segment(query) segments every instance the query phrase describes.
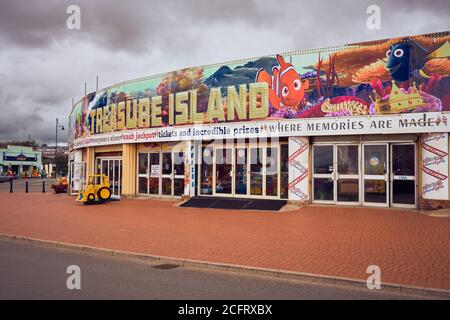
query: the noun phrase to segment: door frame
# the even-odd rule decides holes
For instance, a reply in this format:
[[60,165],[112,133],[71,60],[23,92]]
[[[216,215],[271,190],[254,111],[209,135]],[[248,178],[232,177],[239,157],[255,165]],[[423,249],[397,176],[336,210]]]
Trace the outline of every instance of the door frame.
[[[418,181],[418,173],[417,166],[418,162],[417,147],[417,143],[413,142],[391,142],[390,145],[390,160],[389,173],[390,195],[390,199],[389,203],[391,207],[408,208],[417,208]],[[392,151],[394,145],[413,145],[414,149],[414,176],[404,176],[407,177],[414,177],[414,179],[406,179],[409,180],[414,180],[414,204],[402,204],[393,202],[393,184],[395,176],[393,172],[393,149]],[[401,179],[395,179],[398,180],[403,180]]]
[[[173,170],[174,166],[173,159],[173,150],[162,150],[160,151],[159,152],[159,196],[162,197],[173,197],[174,191],[173,189],[174,185],[174,177]],[[163,154],[166,154],[170,154],[171,160],[171,173],[169,174],[164,174],[162,173],[163,167]],[[163,179],[170,179],[171,185],[171,191],[170,195],[168,194],[163,194],[162,191]]]
[[[158,164],[160,167],[161,158],[160,160],[161,155],[159,149],[154,151],[137,152],[136,163],[136,168],[137,173],[136,182],[136,188],[137,192],[135,192],[139,195],[146,196],[157,196],[159,197],[161,192],[160,179],[161,181],[160,176],[161,168],[159,168],[158,173],[158,193],[156,194],[150,194],[149,191],[149,179],[151,178],[155,178],[157,177],[151,175],[151,171],[150,154],[157,154],[158,156]],[[147,166],[146,173],[139,173],[139,155],[141,154],[145,154],[147,158]],[[139,178],[146,178],[147,180],[147,191],[144,193],[139,192]]]
[[[186,151],[183,149],[176,149],[176,148],[171,150],[172,156],[172,197],[181,197],[184,193],[184,182],[186,170],[185,160],[186,158]],[[181,153],[183,154],[182,158],[183,168],[183,174],[175,174],[175,153]],[[179,195],[175,195],[175,180],[178,179],[183,179],[183,190],[181,194]]]
[[[399,140],[387,141],[353,141],[331,142],[317,142],[312,144],[311,159],[311,199],[312,203],[325,204],[348,205],[357,205],[377,207],[417,208],[418,194],[418,149],[417,142],[411,140],[405,141]],[[392,151],[393,145],[414,145],[415,191],[415,201],[414,205],[402,204],[393,203],[393,183],[394,177],[392,167],[393,164],[392,159],[393,153]],[[386,156],[387,167],[385,177],[387,203],[364,202],[364,180],[371,177],[364,174],[364,145],[387,145]],[[346,176],[339,175],[337,165],[337,147],[344,145],[358,145],[358,153],[359,175]],[[314,154],[316,146],[333,146],[333,172],[328,174],[314,174]],[[337,183],[339,178],[359,179],[359,202],[341,202],[337,201]],[[325,200],[314,200],[314,178],[329,178],[333,179],[333,201]]]
[[[214,144],[213,147],[213,159],[212,182],[212,196],[217,197],[234,197],[235,191],[235,174],[234,176],[235,168],[235,158],[234,160],[235,152],[235,147],[225,144]],[[231,189],[230,193],[216,193],[217,179],[217,149],[227,150],[227,149],[231,150],[231,158],[232,160],[230,174],[231,185]]]
[[[338,143],[334,145],[334,178],[334,194],[335,204],[342,205],[360,205],[362,200],[361,189],[362,182],[361,179],[362,170],[361,161],[361,157],[362,151],[361,144],[357,143],[347,142],[341,142],[343,143]],[[358,174],[343,174],[341,175],[338,171],[338,154],[337,150],[339,146],[356,146],[358,149],[358,158],[357,162],[358,166]],[[339,179],[358,180],[358,201],[338,201],[338,183]]]
[[[259,143],[249,143],[247,146],[247,197],[259,199],[257,198],[265,198],[266,188],[265,166],[266,164],[266,145]],[[258,149],[262,150],[261,165],[261,187],[262,187],[261,191],[261,195],[251,194],[251,149]]]
[[[312,158],[311,162],[312,166],[311,173],[312,171],[312,177],[311,181],[312,187],[311,191],[312,197],[312,202],[322,204],[349,205],[360,205],[362,200],[361,199],[361,172],[362,174],[361,165],[361,143],[349,141],[339,142],[332,143],[328,142],[320,143],[316,143],[312,145]],[[356,146],[358,149],[358,174],[339,174],[338,169],[338,154],[337,150],[339,146]],[[331,146],[333,151],[332,163],[333,167],[333,172],[326,174],[314,174],[314,154],[316,146]],[[349,179],[358,180],[358,201],[338,201],[338,183],[339,179]],[[332,179],[333,183],[333,200],[314,200],[314,179],[316,178]]]
[[[244,143],[238,143],[234,145],[233,150],[233,174],[232,178],[233,182],[233,190],[232,188],[233,197],[237,197],[237,198],[241,197],[245,198],[249,197],[249,189],[250,191],[249,184],[249,150],[248,146]],[[246,180],[246,193],[244,194],[240,194],[236,193],[236,178],[237,168],[236,170],[237,164],[236,162],[237,158],[237,150],[245,150],[245,163],[244,165],[245,171],[244,175]]]
[[[335,143],[317,143],[312,145],[311,160],[312,165],[311,170],[312,175],[311,182],[312,188],[311,186],[312,201],[313,203],[326,204],[335,204],[336,196],[335,177]],[[314,159],[315,151],[316,147],[326,147],[324,146],[332,147],[333,153],[333,161],[332,159],[333,171],[329,173],[314,174],[315,163]],[[314,184],[315,178],[330,179],[333,181],[333,200],[314,200]]]
[[[198,151],[199,158],[198,173],[198,179],[201,180],[201,165],[203,160],[202,155],[202,148],[207,147],[211,147],[213,153],[212,174],[212,193],[209,195],[200,193],[201,187],[201,183],[198,183],[198,195],[208,197],[214,196],[215,197],[251,198],[258,199],[280,199],[281,187],[281,147],[281,143],[267,143],[236,142],[232,143],[214,143],[205,145],[199,144]],[[217,154],[216,149],[228,149],[230,148],[232,152],[231,157],[232,155],[231,184],[232,184],[231,193],[216,193],[215,189],[216,185],[216,156]],[[263,153],[262,158],[262,195],[254,195],[250,194],[250,148],[261,148]],[[267,149],[274,146],[277,150],[277,195],[274,196],[270,195],[266,195],[266,171]],[[236,171],[236,150],[245,148],[247,153],[246,162],[246,172],[247,194],[236,194],[235,189],[236,185],[235,181],[236,177],[235,175]]]
[[[184,175],[174,175],[174,168],[175,164],[174,161],[174,153],[183,152],[183,163],[185,155],[186,157],[184,150],[172,149],[170,150],[153,150],[142,152],[137,152],[137,165],[136,163],[137,173],[136,186],[137,194],[144,196],[155,197],[164,197],[169,198],[178,197],[182,195],[175,195],[175,189],[174,191],[175,183],[175,179],[184,179]],[[149,193],[149,186],[147,186],[147,193],[139,193],[139,177],[147,178],[147,185],[150,178],[158,178],[158,194]],[[163,153],[169,153],[171,156],[171,174],[162,174],[162,167]],[[158,166],[159,164],[158,176],[152,176],[151,173],[150,154],[158,154]],[[139,154],[144,154],[147,156],[147,160],[148,166],[146,174],[139,174]],[[162,178],[171,178],[171,194],[169,195],[162,194]],[[186,168],[183,169],[186,170]]]
[[113,169],[113,175],[112,181],[109,175],[109,173],[106,173],[106,176],[107,175],[110,180],[110,184],[111,184],[111,180],[114,184],[115,171],[114,168],[114,161],[119,161],[118,172],[119,177],[118,182],[118,195],[114,195],[114,187],[115,186],[111,185],[111,198],[114,199],[120,199],[122,190],[122,169],[121,163],[123,166],[123,161],[121,156],[114,156],[110,157],[97,157],[95,160],[97,166],[97,161],[100,160],[100,166],[99,171],[96,167],[96,172],[100,172],[100,174],[104,174],[103,171],[103,167],[102,163],[103,161],[107,161],[108,172],[109,171],[110,163],[112,163]]
[[200,191],[202,191],[202,167],[204,159],[203,158],[203,149],[204,149],[208,148],[212,153],[211,158],[214,159],[214,146],[211,144],[205,144],[199,143],[197,148],[198,149],[194,151],[197,153],[197,160],[198,158],[197,165],[197,174],[196,178],[197,182],[196,189],[197,187],[197,195],[201,197],[203,196],[208,197],[209,195],[209,197],[213,196],[214,188],[214,166],[213,159],[211,164],[207,164],[212,166],[212,171],[211,176],[212,174],[211,189],[211,194],[204,194]]
[[[87,169],[87,165],[86,161],[78,162],[71,160],[69,164],[69,169],[68,167],[69,172],[69,176],[70,182],[69,187],[70,185],[70,194],[72,195],[76,195],[78,194],[80,190],[84,188],[87,174],[86,167]],[[74,188],[74,180],[75,166],[77,165],[81,165],[81,170],[82,172],[81,177],[79,183],[79,189],[77,192],[73,192]]]
[[[263,178],[264,194],[264,198],[273,199],[280,199],[281,193],[281,149],[279,141],[278,143],[274,144],[269,143],[263,145],[264,149],[263,153],[264,157],[264,162],[263,171],[264,175]],[[269,148],[275,148],[277,151],[276,160],[277,158],[277,166],[276,170],[277,174],[277,190],[276,195],[267,195],[267,149]]]

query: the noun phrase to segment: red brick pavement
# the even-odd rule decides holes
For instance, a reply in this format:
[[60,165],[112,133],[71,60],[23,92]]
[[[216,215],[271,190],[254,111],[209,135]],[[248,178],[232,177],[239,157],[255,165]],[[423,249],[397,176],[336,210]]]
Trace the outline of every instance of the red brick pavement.
[[389,209],[353,208],[312,206],[294,211],[276,213],[268,212],[181,208],[173,207],[174,201],[150,200],[124,200],[101,205],[87,206],[74,202],[74,198],[67,195],[25,193],[19,194],[0,194],[0,234],[7,234],[163,256],[302,272],[367,280],[366,268],[372,264],[380,266],[382,281],[393,283],[450,290],[450,218],[431,217],[414,212]]

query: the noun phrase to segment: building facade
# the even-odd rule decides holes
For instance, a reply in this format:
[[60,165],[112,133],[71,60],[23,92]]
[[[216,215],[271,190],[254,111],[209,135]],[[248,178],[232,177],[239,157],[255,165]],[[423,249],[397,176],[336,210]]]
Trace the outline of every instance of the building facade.
[[0,172],[4,174],[9,173],[23,177],[40,176],[40,172],[42,168],[42,156],[40,151],[33,150],[33,147],[17,146],[9,145],[4,149],[0,149]]
[[70,115],[69,165],[71,190],[78,191],[89,173],[104,173],[109,176],[114,196],[177,197],[209,196],[285,199],[295,202],[352,205],[434,208],[449,206],[448,161],[450,121],[450,32],[437,33],[292,52],[270,56],[186,69],[125,82],[89,94],[74,105]]

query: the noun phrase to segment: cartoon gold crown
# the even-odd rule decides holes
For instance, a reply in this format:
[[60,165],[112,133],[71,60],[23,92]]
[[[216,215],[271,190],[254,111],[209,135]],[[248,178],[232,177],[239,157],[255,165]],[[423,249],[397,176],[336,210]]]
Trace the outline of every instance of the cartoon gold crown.
[[398,113],[410,110],[413,110],[425,104],[417,88],[415,83],[413,83],[413,88],[410,93],[406,93],[399,89],[394,80],[392,80],[392,85],[391,92],[387,101],[382,99],[377,92],[373,90],[375,99],[372,98],[372,95],[370,98],[374,104],[374,107],[377,114],[389,114]]

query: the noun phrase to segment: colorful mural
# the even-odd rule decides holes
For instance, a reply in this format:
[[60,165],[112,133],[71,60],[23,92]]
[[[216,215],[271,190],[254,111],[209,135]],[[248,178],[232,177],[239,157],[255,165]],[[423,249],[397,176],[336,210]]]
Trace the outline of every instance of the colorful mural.
[[450,31],[437,34],[432,34],[359,43],[332,48],[296,52],[227,64],[186,69],[165,74],[126,82],[89,94],[75,105],[70,116],[70,138],[75,139],[99,133],[130,129],[208,123],[233,122],[266,119],[333,117],[364,115],[395,114],[417,112],[450,111]]

